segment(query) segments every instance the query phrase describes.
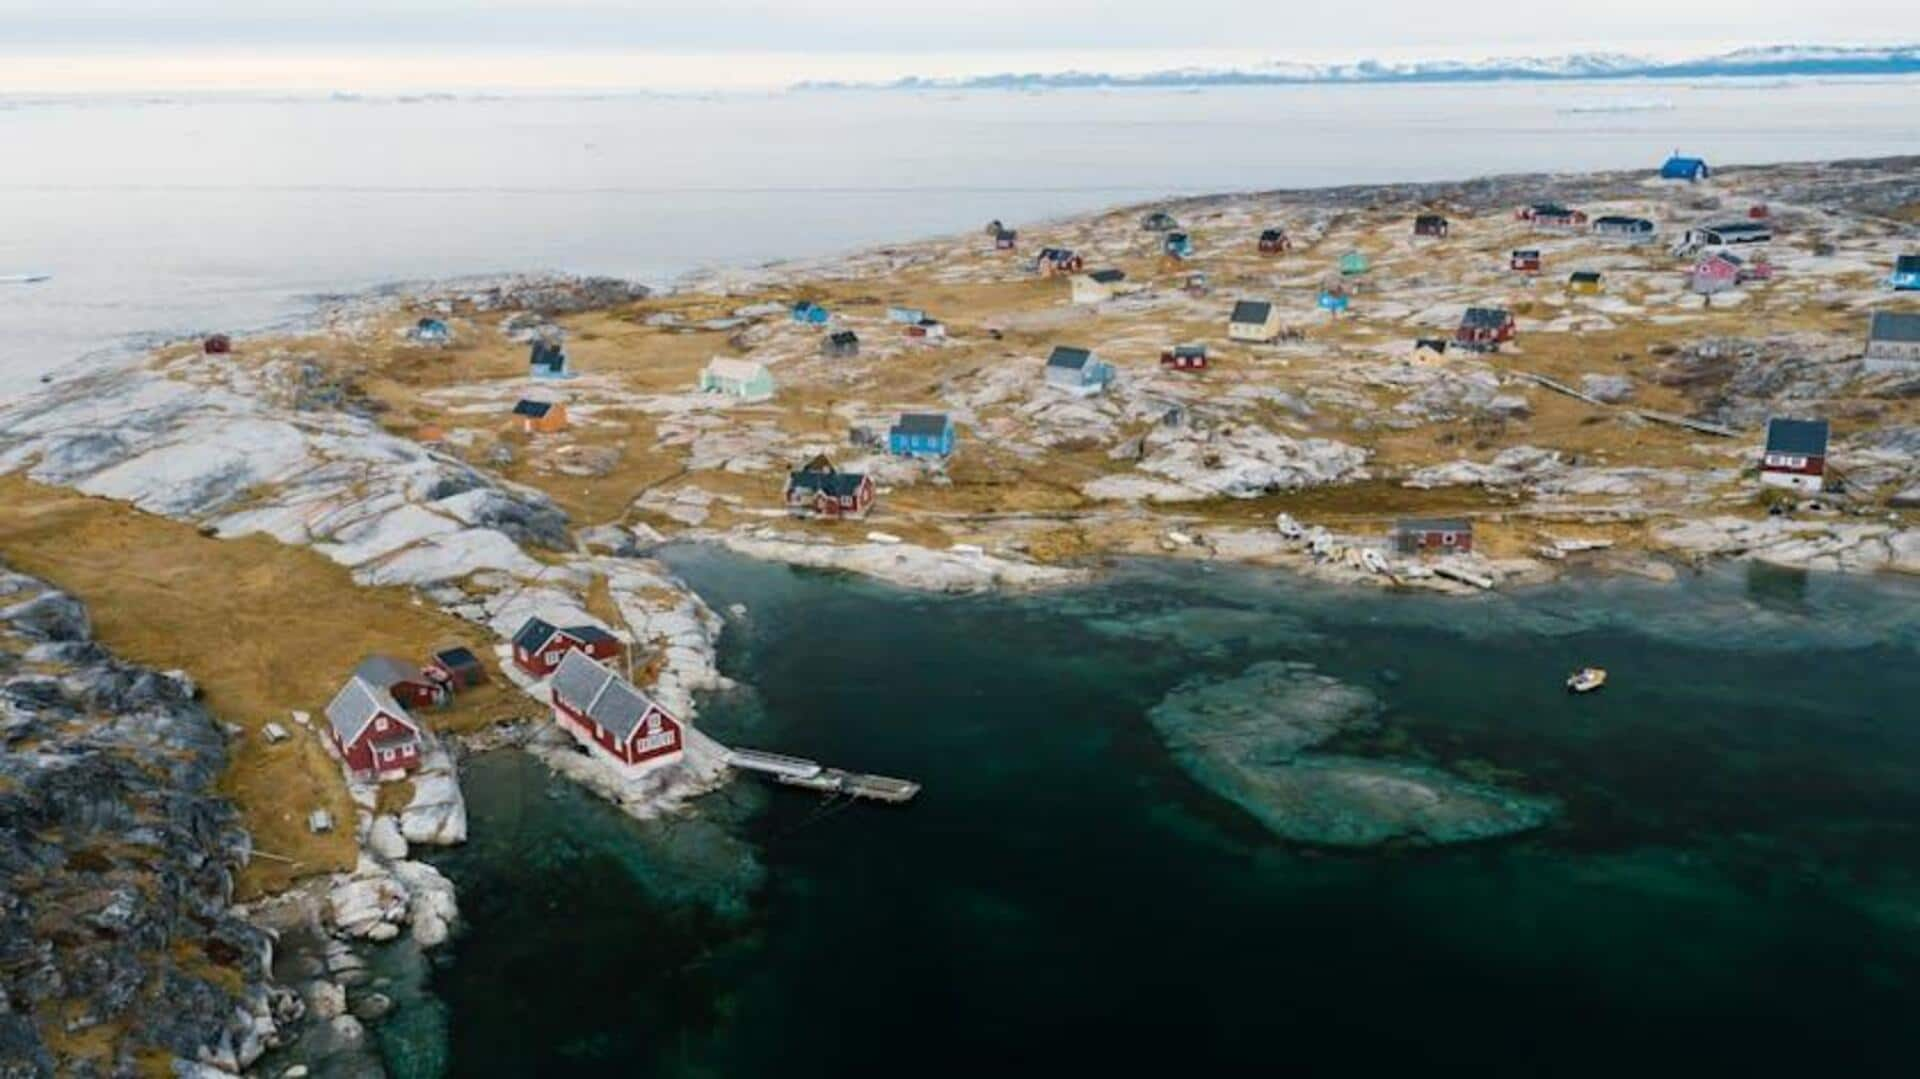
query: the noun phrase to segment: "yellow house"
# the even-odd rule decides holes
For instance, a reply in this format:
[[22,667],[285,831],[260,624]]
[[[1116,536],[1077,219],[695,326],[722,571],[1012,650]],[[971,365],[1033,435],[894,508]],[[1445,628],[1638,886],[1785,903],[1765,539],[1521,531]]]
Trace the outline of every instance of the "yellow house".
[[1602,290],[1602,277],[1600,273],[1592,271],[1577,271],[1571,274],[1569,281],[1569,291],[1578,294],[1599,294]]

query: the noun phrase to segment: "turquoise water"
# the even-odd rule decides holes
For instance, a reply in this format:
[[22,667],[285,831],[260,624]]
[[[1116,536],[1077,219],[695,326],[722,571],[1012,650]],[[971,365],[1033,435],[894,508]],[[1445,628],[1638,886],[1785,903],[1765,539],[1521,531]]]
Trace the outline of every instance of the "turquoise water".
[[[1730,1073],[1910,1074],[1920,970],[1920,621],[1911,584],[1722,570],[1674,585],[1590,580],[1519,595],[1447,601],[1333,591],[1263,574],[1132,563],[1089,589],[1046,597],[942,599],[686,549],[671,560],[713,605],[747,604],[724,638],[723,668],[751,688],[707,702],[703,722],[720,737],[923,781],[927,791],[911,807],[824,809],[814,796],[741,784],[691,822],[634,823],[510,752],[474,760],[468,778],[475,842],[442,860],[460,886],[467,923],[432,986],[447,1005],[452,1074],[796,1075],[1344,1071],[1420,1066],[1503,1074]],[[1304,661],[1381,699],[1379,722],[1330,748],[1430,766],[1560,800],[1561,814],[1543,831],[1479,846],[1336,852],[1287,845],[1179,769],[1144,717],[1177,683],[1274,659]],[[1616,683],[1598,697],[1568,698],[1558,684],[1566,669],[1592,661],[1612,668]]]

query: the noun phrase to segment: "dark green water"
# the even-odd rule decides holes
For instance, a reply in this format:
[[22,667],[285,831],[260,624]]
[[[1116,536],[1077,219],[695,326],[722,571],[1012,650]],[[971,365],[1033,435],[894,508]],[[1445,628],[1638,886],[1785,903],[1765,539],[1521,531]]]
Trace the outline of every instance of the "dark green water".
[[[1035,598],[946,600],[685,549],[672,561],[714,606],[748,605],[723,642],[723,668],[753,690],[707,702],[702,722],[721,738],[921,780],[926,793],[906,809],[860,806],[822,815],[816,796],[743,784],[692,822],[634,823],[511,752],[474,760],[467,780],[474,842],[440,860],[460,886],[466,926],[432,983],[446,1005],[454,1075],[806,1075],[1367,1073],[1413,1066],[1495,1074],[1911,1074],[1920,1032],[1920,619],[1910,585],[1724,571],[1676,585],[1594,580],[1521,595],[1450,601],[1340,593],[1259,574],[1137,564],[1080,593]],[[1563,800],[1564,814],[1545,832],[1484,846],[1339,854],[1289,847],[1175,767],[1143,716],[1176,682],[1275,658],[1300,659],[1382,696],[1380,729],[1339,748],[1433,764]],[[1616,683],[1598,697],[1568,699],[1558,684],[1567,669],[1592,661],[1612,668]]]

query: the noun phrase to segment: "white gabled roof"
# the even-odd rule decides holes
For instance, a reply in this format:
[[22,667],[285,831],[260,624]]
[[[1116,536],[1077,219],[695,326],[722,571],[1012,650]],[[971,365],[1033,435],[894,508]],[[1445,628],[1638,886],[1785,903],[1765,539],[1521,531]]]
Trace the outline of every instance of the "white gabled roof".
[[357,674],[346,682],[326,708],[326,714],[342,745],[349,745],[356,741],[374,719],[381,714],[391,716],[417,732],[417,726],[406,711],[385,688],[372,684]]
[[747,381],[755,378],[767,371],[765,365],[757,361],[715,357],[707,365],[707,372],[720,378],[738,381]]

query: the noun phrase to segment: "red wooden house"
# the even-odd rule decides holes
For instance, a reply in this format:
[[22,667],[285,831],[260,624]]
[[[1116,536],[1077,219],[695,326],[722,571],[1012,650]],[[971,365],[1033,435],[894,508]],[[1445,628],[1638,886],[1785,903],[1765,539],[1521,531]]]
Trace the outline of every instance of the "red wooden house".
[[386,690],[355,675],[341,688],[325,710],[330,724],[329,739],[355,777],[386,779],[398,778],[416,769],[420,764],[422,733],[410,715]]
[[871,478],[864,474],[841,472],[824,455],[813,459],[800,469],[790,473],[784,497],[790,512],[828,519],[865,516],[873,505],[875,490]]
[[647,770],[678,758],[684,748],[684,733],[680,721],[607,667],[576,651],[567,653],[555,671],[550,684],[555,720],[592,754],[630,773]]
[[389,655],[376,655],[365,657],[352,673],[354,677],[385,691],[404,707],[411,708],[430,707],[443,703],[449,693],[444,684],[427,673],[426,669]]
[[1517,219],[1531,222],[1538,229],[1572,229],[1584,227],[1588,222],[1588,214],[1554,203],[1537,203],[1521,208],[1515,215]]
[[1070,249],[1047,247],[1039,252],[1035,260],[1035,270],[1042,275],[1050,277],[1079,273],[1084,267],[1084,259]]
[[600,627],[588,624],[559,627],[537,617],[529,617],[511,640],[514,664],[535,677],[544,677],[553,672],[568,652],[579,651],[597,660],[616,659],[624,653],[624,647],[618,638]]
[[1160,365],[1173,370],[1184,371],[1200,371],[1208,368],[1208,354],[1206,346],[1202,344],[1193,345],[1177,345],[1163,350],[1160,356]]
[[1760,479],[1764,485],[1817,493],[1822,489],[1829,441],[1828,421],[1772,418],[1768,422],[1766,444],[1762,457]]
[[1740,280],[1743,263],[1738,257],[1722,252],[1713,252],[1703,257],[1695,264],[1690,273],[1690,287],[1694,292],[1709,295],[1734,287]]
[[1540,251],[1536,249],[1518,249],[1511,252],[1510,261],[1510,269],[1515,272],[1522,273],[1538,273],[1542,269],[1543,259]]
[[1473,522],[1466,518],[1438,518],[1433,519],[1403,519],[1397,522],[1391,534],[1395,549],[1404,554],[1435,553],[1468,553],[1473,547]]
[[1271,228],[1263,231],[1258,238],[1257,247],[1259,253],[1265,255],[1276,255],[1288,252],[1292,247],[1291,241],[1283,229]]
[[203,341],[203,353],[210,355],[231,353],[232,347],[230,336],[224,334],[213,334],[206,337]]
[[427,670],[428,675],[454,692],[485,684],[488,680],[486,669],[479,658],[471,649],[464,646],[452,646],[435,651],[430,658]]
[[1419,214],[1415,219],[1413,235],[1438,238],[1444,238],[1449,234],[1450,226],[1448,219],[1440,214]]
[[1499,344],[1513,339],[1515,334],[1515,322],[1511,313],[1504,309],[1472,307],[1466,310],[1454,336],[1455,342],[1464,347],[1478,351],[1496,350]]

